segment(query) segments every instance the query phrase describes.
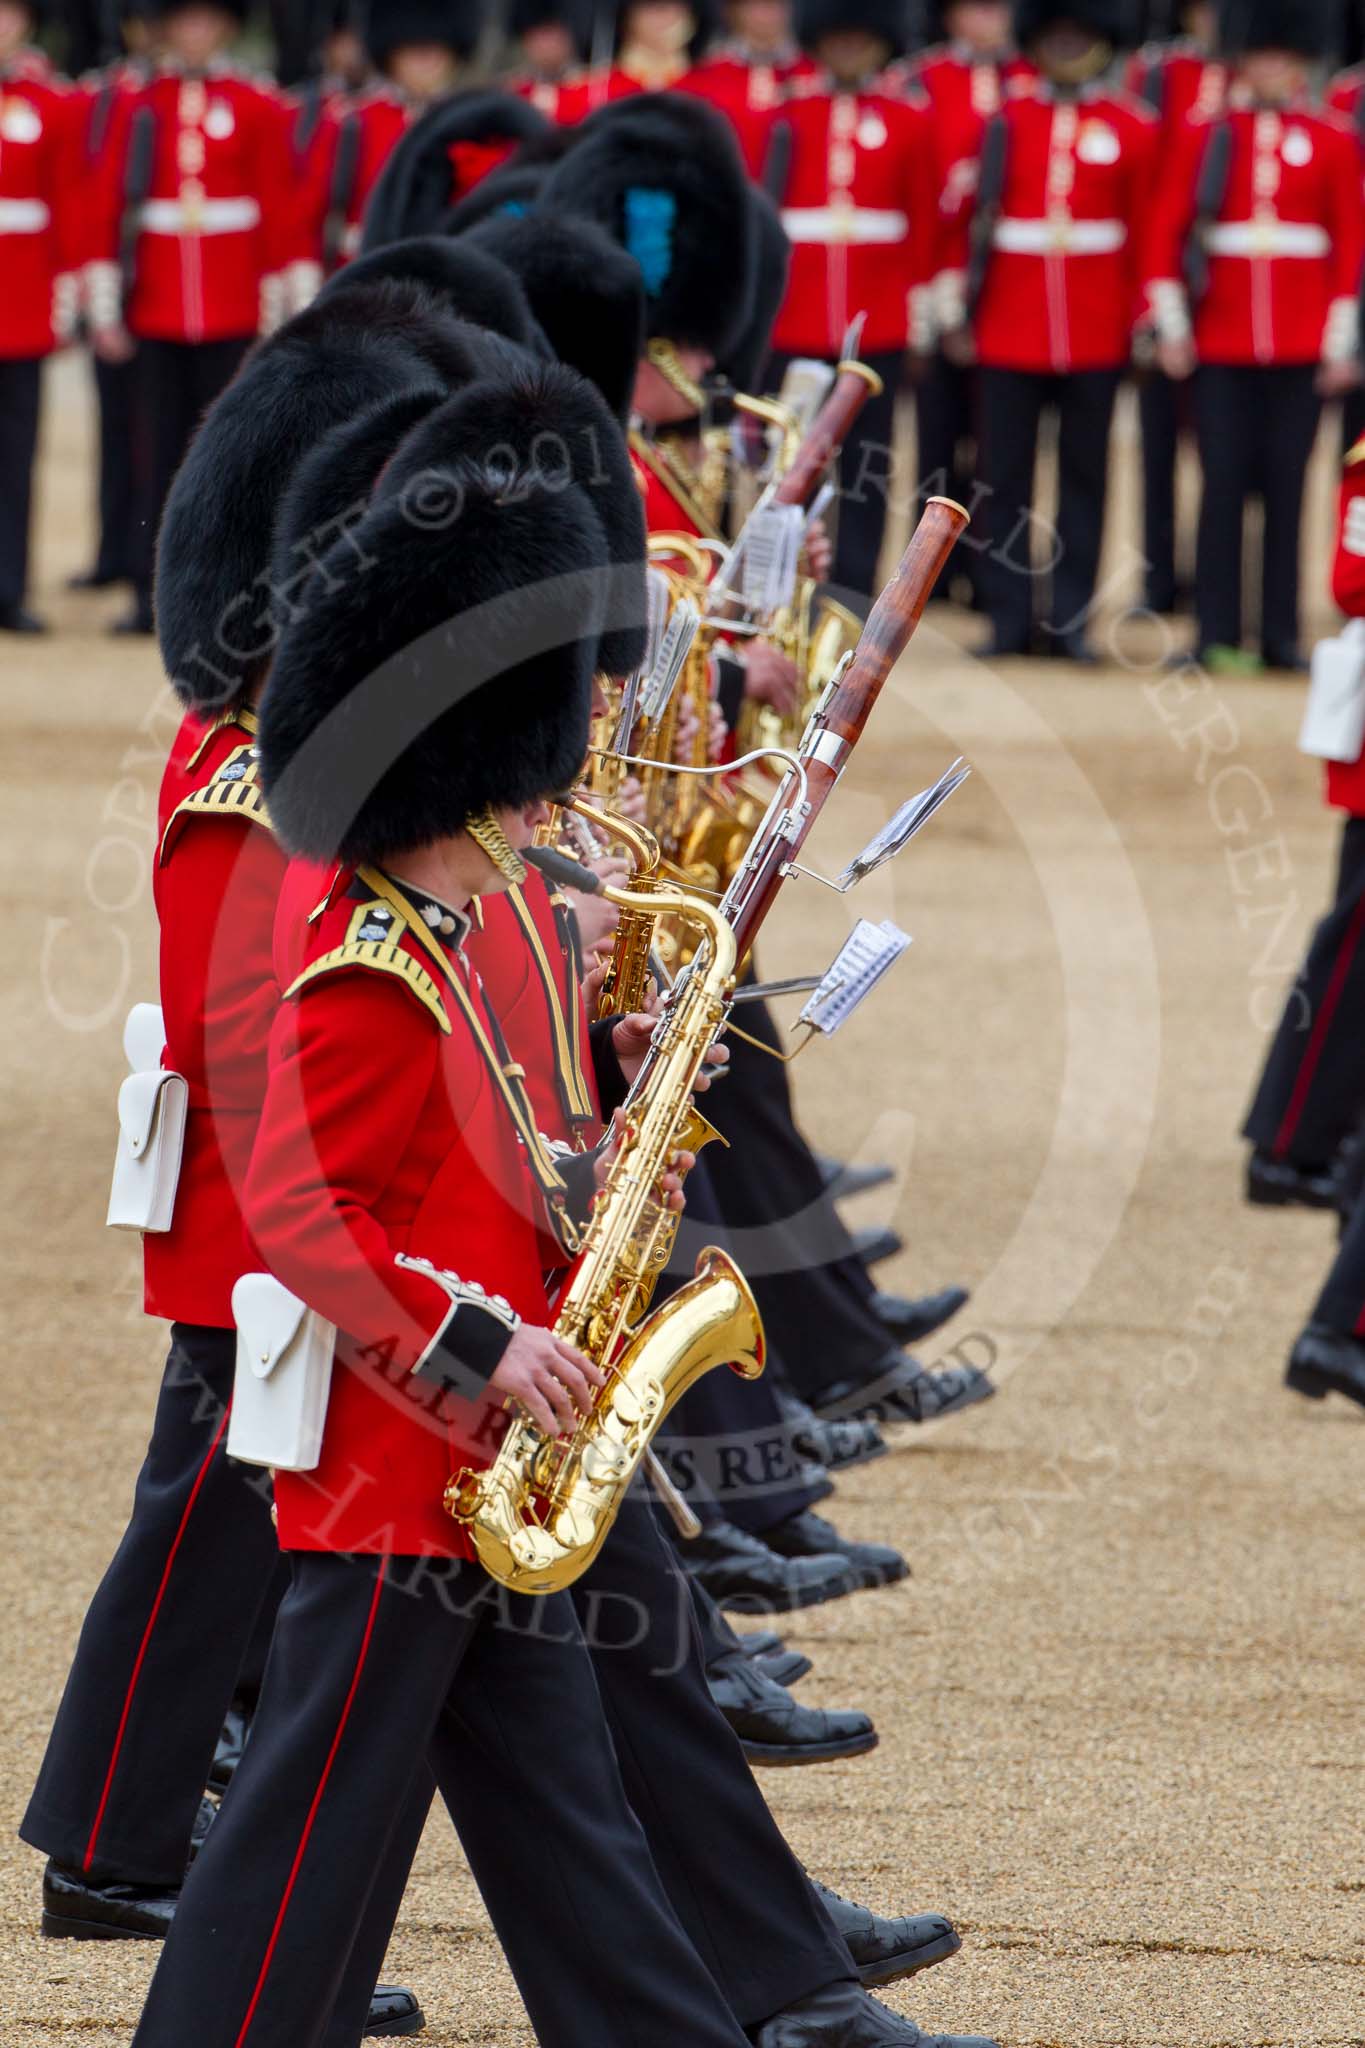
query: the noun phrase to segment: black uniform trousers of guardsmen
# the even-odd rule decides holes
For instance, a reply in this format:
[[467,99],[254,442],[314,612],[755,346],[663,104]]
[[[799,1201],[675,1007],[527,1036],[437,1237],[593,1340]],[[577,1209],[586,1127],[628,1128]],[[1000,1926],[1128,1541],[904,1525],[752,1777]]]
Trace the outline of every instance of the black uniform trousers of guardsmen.
[[[975,445],[977,431],[978,377],[976,367],[955,364],[940,349],[931,356],[915,389],[919,512],[929,496],[945,495],[973,510],[975,499]],[[962,597],[958,579],[966,577],[970,602],[975,606],[983,602],[978,554],[972,545],[959,543],[949,560],[940,593]]]
[[[1029,652],[1034,630],[1036,577],[1045,577],[1050,591],[1042,650],[1082,640],[1095,593],[1104,515],[1110,426],[1120,379],[1117,371],[1094,369],[1055,374],[984,366],[979,372],[980,477],[986,491],[981,515],[989,544],[982,570],[996,652]],[[1042,419],[1049,407],[1057,416],[1058,502],[1056,526],[1041,549],[1035,549],[1035,472]]]
[[136,520],[132,541],[130,570],[141,611],[151,613],[156,541],[162,511],[173,480],[203,414],[231,380],[252,342],[253,336],[198,343],[140,339],[134,359],[134,455],[138,466],[135,487]]
[[1139,379],[1138,389],[1143,487],[1144,602],[1155,613],[1165,615],[1175,610],[1179,591],[1177,563],[1177,479],[1180,436],[1188,406],[1186,388],[1153,367]]
[[1244,513],[1249,498],[1260,497],[1264,510],[1261,585],[1261,637],[1263,653],[1272,664],[1294,658],[1298,653],[1300,528],[1305,477],[1321,410],[1313,365],[1205,365],[1195,374],[1194,409],[1203,480],[1198,527],[1196,585],[1198,650],[1241,644],[1243,628],[1242,583]]
[[[878,569],[892,480],[895,434],[895,410],[904,360],[903,352],[866,352],[859,359],[881,379],[882,391],[869,396],[845,441],[838,463],[839,505],[832,584],[857,597],[870,597],[879,589]],[[779,389],[794,356],[778,351],[773,353],[763,382],[767,388]]]
[[41,377],[41,361],[36,358],[0,358],[0,613],[21,605],[27,588],[32,497],[32,477],[38,432]]
[[97,1883],[124,1882],[172,1889],[183,1877],[193,1825],[222,1724],[264,1604],[278,1584],[279,1554],[271,1521],[267,1475],[229,1461],[223,1449],[235,1358],[235,1332],[175,1324],[149,1445],[138,1479],[130,1522],[89,1608],[38,1779],[20,1830],[24,1840]]
[[[196,1861],[136,2039],[136,2048],[218,2047],[307,2048],[360,2027],[435,1783],[450,1810],[540,2040],[575,2048],[616,2040],[741,2044],[715,1992],[718,1984],[738,2023],[750,2025],[824,1984],[853,1976],[850,1959],[777,1831],[734,1738],[709,1701],[687,1591],[645,1503],[628,1503],[595,1572],[572,1593],[531,1601],[495,1588],[477,1565],[295,1553],[251,1740],[215,1827]],[[620,1913],[622,1878],[634,1878],[630,1912]]]
[[1365,819],[1351,816],[1344,824],[1334,904],[1315,930],[1306,960],[1281,1016],[1243,1132],[1256,1147],[1306,1169],[1327,1167],[1365,1113]]

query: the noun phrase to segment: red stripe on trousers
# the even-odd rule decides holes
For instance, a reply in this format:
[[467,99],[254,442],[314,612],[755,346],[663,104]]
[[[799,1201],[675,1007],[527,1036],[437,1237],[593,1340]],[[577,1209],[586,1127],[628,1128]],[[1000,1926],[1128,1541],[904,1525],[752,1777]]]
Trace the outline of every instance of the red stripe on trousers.
[[366,1661],[374,1629],[379,1601],[384,1586],[387,1561],[381,1558],[369,1611],[351,1683],[336,1731],[311,1804],[290,1870],[250,2003],[235,2043],[235,2048],[243,2047],[263,1991],[282,1929],[286,1913],[328,1781],[352,1708]]
[[1364,895],[1357,904],[1326,990],[1283,1121],[1276,1135],[1273,1150],[1276,1157],[1283,1156],[1291,1142],[1302,1116],[1308,1092],[1321,1057],[1328,1030],[1343,993],[1346,980],[1365,929],[1365,899]]
[[225,1410],[213,1440],[198,1472],[171,1545],[133,1667],[101,1796],[84,1857],[83,1868],[88,1875],[92,1865],[140,1675],[178,1551],[200,1492],[227,1426],[229,1413]]

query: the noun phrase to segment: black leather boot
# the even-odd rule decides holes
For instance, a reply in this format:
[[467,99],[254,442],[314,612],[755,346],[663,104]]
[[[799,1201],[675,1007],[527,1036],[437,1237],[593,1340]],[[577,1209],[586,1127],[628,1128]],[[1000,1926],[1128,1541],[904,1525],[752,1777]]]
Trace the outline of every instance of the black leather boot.
[[708,1681],[714,1700],[740,1740],[746,1756],[755,1765],[794,1766],[862,1755],[877,1746],[878,1736],[870,1717],[855,1710],[821,1710],[800,1705],[780,1686],[764,1676],[742,1652],[731,1652],[708,1667]]
[[927,2035],[912,2021],[894,2013],[856,1984],[843,1982],[825,1987],[760,2025],[753,2033],[754,2048],[998,2048],[983,2036]]
[[685,1566],[719,1605],[738,1611],[759,1612],[794,1611],[857,1591],[862,1583],[857,1571],[841,1556],[782,1557],[761,1540],[734,1525],[722,1522],[705,1526],[700,1534],[682,1545],[679,1553]]
[[811,1882],[854,1959],[864,1988],[878,1988],[912,1975],[958,1953],[963,1942],[947,1917],[937,1914],[885,1917],[846,1899],[812,1877]]

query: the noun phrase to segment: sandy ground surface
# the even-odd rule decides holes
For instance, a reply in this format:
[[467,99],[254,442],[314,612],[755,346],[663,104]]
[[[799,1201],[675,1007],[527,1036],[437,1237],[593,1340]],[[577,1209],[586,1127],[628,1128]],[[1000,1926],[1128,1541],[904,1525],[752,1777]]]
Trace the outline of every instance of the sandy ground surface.
[[[1282,679],[1186,692],[1158,669],[1159,635],[1124,628],[1121,665],[1094,676],[1030,665],[993,676],[961,655],[976,626],[936,609],[899,677],[820,848],[833,863],[957,749],[978,772],[862,912],[897,917],[917,940],[892,989],[798,1070],[801,1107],[819,1141],[901,1166],[894,1194],[864,1198],[857,1219],[894,1218],[909,1247],[886,1281],[909,1290],[962,1278],[975,1299],[945,1340],[997,1361],[1001,1398],[938,1432],[898,1438],[895,1455],[841,1485],[835,1512],[847,1533],[896,1541],[914,1560],[912,1581],[795,1619],[786,1632],[817,1658],[804,1697],[873,1711],[882,1746],[853,1765],[767,1775],[764,1785],[796,1848],[827,1880],[881,1908],[946,1908],[968,1934],[962,1957],[891,1995],[926,2025],[993,2030],[1009,2048],[1338,2048],[1365,2041],[1360,1485],[1365,1419],[1343,1404],[1309,1408],[1281,1389],[1281,1364],[1330,1256],[1328,1225],[1241,1208],[1235,1131],[1277,998],[1327,887],[1335,830],[1293,745],[1301,693]],[[7,2048],[114,2048],[129,2038],[155,1953],[143,1945],[61,1946],[37,1938],[39,1859],[13,1839],[85,1604],[122,1527],[150,1413],[163,1340],[139,1315],[136,1246],[102,1229],[124,1009],[156,988],[148,828],[170,715],[150,648],[102,637],[114,600],[67,598],[60,584],[87,551],[84,383],[69,365],[46,435],[38,593],[61,634],[0,649],[7,777],[0,831],[9,883],[2,1028],[10,1091],[4,1152],[5,1487],[0,1870],[0,2042]],[[528,2042],[530,2033],[450,1831],[430,1829],[388,1972],[421,1988],[433,2048]],[[769,974],[822,965],[845,929],[849,906],[806,885],[767,950]],[[1131,450],[1125,438],[1111,555],[1122,592],[1130,544]]]

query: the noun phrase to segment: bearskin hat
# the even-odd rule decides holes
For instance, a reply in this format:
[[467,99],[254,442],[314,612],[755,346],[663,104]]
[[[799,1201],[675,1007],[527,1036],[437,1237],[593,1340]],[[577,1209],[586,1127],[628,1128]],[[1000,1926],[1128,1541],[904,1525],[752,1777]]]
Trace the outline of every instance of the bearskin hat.
[[497,213],[471,230],[468,240],[497,258],[516,276],[555,356],[597,385],[614,415],[624,423],[629,413],[637,368],[644,346],[645,303],[643,280],[638,264],[592,221],[561,213],[537,212],[531,217]]
[[910,45],[910,0],[796,0],[794,23],[796,36],[803,48],[811,50],[825,37],[843,30],[858,30],[875,36],[888,45],[893,54],[900,54]]
[[549,132],[550,122],[527,101],[497,91],[459,91],[433,104],[410,128],[390,154],[366,205],[361,247],[368,250],[390,242],[442,231],[451,208],[527,143]]
[[766,193],[756,187],[751,190],[750,202],[754,215],[755,261],[750,316],[744,332],[720,366],[726,378],[736,390],[751,394],[759,390],[762,372],[771,348],[772,331],[785,295],[790,264],[791,246],[776,206]]
[[603,227],[639,264],[646,289],[646,333],[724,357],[746,327],[752,283],[754,219],[747,201],[749,182],[733,134],[723,115],[689,95],[649,94],[613,102],[584,123],[574,144],[541,186],[540,206],[586,215]]
[[592,54],[595,23],[598,11],[593,0],[511,0],[506,22],[507,35],[517,40],[539,27],[555,24],[564,27],[571,36],[580,61],[586,62]]
[[332,276],[319,294],[317,303],[331,303],[344,292],[384,279],[420,284],[438,304],[473,325],[486,328],[536,353],[546,353],[545,342],[518,277],[489,250],[435,235],[410,238],[367,251]]
[[1219,11],[1220,46],[1230,58],[1259,50],[1280,49],[1316,60],[1332,55],[1340,41],[1337,8],[1328,0],[1225,0]]
[[321,299],[260,344],[207,414],[170,489],[157,546],[156,625],[166,671],[184,702],[204,712],[220,711],[242,700],[265,675],[279,628],[269,583],[271,534],[279,501],[299,461],[327,430],[413,382],[439,381],[447,391],[507,360],[523,360],[521,350],[452,318],[420,286],[379,281]]
[[[190,4],[190,0],[127,0],[120,10],[122,19],[152,21],[163,20],[178,11],[181,6]],[[240,0],[240,4],[233,4],[233,0],[213,0],[213,4],[244,25],[250,10],[245,0]],[[41,18],[43,7],[33,7],[32,11]]]
[[1132,0],[1017,0],[1014,18],[1015,39],[1021,49],[1025,49],[1049,28],[1061,22],[1072,22],[1116,48],[1136,47],[1142,38],[1139,10]]
[[374,66],[383,71],[399,47],[432,43],[448,47],[463,61],[472,56],[482,35],[485,13],[482,0],[370,0],[360,27]]
[[299,591],[298,578],[345,526],[363,516],[380,475],[402,439],[449,398],[449,388],[433,379],[418,380],[327,432],[303,458],[283,493],[273,533],[273,580],[276,590],[298,592],[291,610],[307,604],[306,590]]
[[570,374],[548,366],[513,388],[479,382],[440,408],[388,465],[365,517],[322,561],[305,613],[285,629],[261,705],[260,768],[274,826],[290,850],[321,861],[378,862],[458,831],[485,807],[527,803],[573,781],[587,749],[592,684],[610,578],[603,535],[589,500],[545,442],[535,382]]

